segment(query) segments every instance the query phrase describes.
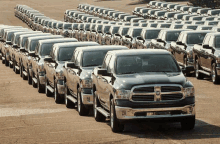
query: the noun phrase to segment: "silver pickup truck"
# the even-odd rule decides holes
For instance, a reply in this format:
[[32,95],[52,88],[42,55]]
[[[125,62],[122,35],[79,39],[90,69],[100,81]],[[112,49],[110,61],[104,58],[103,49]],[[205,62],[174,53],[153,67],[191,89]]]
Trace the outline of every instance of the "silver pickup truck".
[[51,96],[54,94],[56,104],[57,103],[61,103],[64,99],[64,75],[63,70],[65,62],[70,61],[72,57],[74,51],[77,47],[92,46],[98,45],[97,43],[93,42],[73,42],[71,43],[67,43],[55,44],[51,53],[50,52],[50,57],[44,59],[44,67],[46,75],[45,78],[45,92],[47,96]]
[[33,87],[37,87],[38,88],[38,92],[40,93],[44,92],[45,88],[45,81],[44,60],[46,56],[49,56],[52,50],[54,44],[59,43],[77,42],[77,40],[73,38],[60,38],[56,39],[52,39],[42,40],[39,41],[35,50],[35,54],[33,56],[30,61],[30,65],[32,69],[31,68],[32,76],[32,83]]
[[32,37],[28,38],[26,42],[25,43],[25,52],[22,53],[20,59],[21,57],[21,64],[20,69],[21,67],[22,74],[24,81],[27,77],[28,81],[28,83],[31,84],[31,77],[33,77],[29,74],[31,74],[30,70],[31,71],[30,60],[32,56],[35,52],[35,49],[37,44],[39,40],[50,39],[64,38],[61,36],[54,36],[48,35],[50,36],[44,36]]

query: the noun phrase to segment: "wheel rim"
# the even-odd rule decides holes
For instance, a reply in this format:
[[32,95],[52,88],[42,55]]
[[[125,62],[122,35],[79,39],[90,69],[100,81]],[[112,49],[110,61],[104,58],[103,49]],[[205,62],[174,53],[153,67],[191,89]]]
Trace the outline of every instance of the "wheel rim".
[[94,107],[94,115],[96,118],[97,114],[97,108],[96,110],[97,106],[97,101],[95,96]]
[[113,121],[114,117],[113,110],[113,106],[111,104],[111,112],[110,116],[111,128],[113,128],[114,120]]
[[198,67],[198,62],[196,62],[196,77],[198,77],[199,73],[198,75],[199,72],[198,71],[199,65]]
[[81,103],[80,98],[80,94],[78,92],[78,101],[77,99],[78,107],[78,112],[80,112],[81,108],[80,110]]
[[215,82],[216,76],[215,71],[215,67],[213,65],[212,72],[212,81]]
[[54,93],[55,101],[57,100],[57,89],[55,85],[54,89]]

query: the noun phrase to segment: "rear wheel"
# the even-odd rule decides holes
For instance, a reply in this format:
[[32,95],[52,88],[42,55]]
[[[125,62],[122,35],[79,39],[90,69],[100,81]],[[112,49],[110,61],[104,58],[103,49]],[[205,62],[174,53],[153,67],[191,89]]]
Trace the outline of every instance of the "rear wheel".
[[112,98],[111,102],[110,111],[110,123],[112,131],[117,133],[118,132],[123,132],[124,128],[124,125],[120,123],[116,116],[115,107],[115,106]]
[[6,56],[5,58],[5,66],[9,66],[9,61],[6,60]]
[[93,101],[94,104],[93,105],[94,117],[97,122],[102,122],[106,120],[106,117],[103,115],[98,111],[97,110],[96,108],[98,107],[102,107],[101,106],[99,102],[98,97],[96,93],[97,92],[94,92],[94,96]]
[[219,84],[220,83],[220,79],[217,74],[216,68],[216,64],[214,62],[212,65],[212,73],[211,71],[212,82],[215,84]]
[[31,78],[30,74],[28,70],[27,73],[28,77],[27,75],[28,80],[28,84],[31,85],[32,85],[32,76]]
[[78,87],[77,96],[77,106],[78,112],[80,116],[85,116],[89,114],[89,109],[85,107],[86,106],[82,103],[82,99],[81,95],[82,97],[81,93],[81,89],[79,88]]
[[45,87],[42,87],[44,86],[40,84],[40,81],[38,76],[37,80],[37,84],[38,92],[41,93],[45,92]]
[[194,129],[195,123],[195,115],[194,117],[186,118],[181,121],[181,128],[184,130],[190,130]]
[[200,68],[198,60],[196,60],[196,65],[195,74],[197,79],[203,79],[204,78],[204,74],[203,74],[199,72]]
[[21,64],[20,69],[20,77],[23,77],[23,66]]

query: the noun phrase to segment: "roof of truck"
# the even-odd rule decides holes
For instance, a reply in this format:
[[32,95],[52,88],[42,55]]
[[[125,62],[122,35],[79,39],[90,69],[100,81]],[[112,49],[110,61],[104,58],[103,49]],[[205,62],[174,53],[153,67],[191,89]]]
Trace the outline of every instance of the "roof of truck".
[[122,49],[127,50],[129,49],[125,46],[115,45],[106,45],[102,46],[96,46],[82,47],[77,48],[77,50],[88,51],[93,51],[108,50],[115,50]]
[[39,42],[40,44],[45,43],[53,43],[66,42],[77,42],[78,40],[74,38],[60,38],[58,39],[52,39],[40,40]]
[[150,49],[132,49],[128,50],[123,50],[111,51],[107,52],[113,54],[117,56],[121,56],[126,55],[124,56],[129,55],[136,55],[151,54],[169,54],[171,53],[166,50]]
[[73,43],[69,42],[71,43],[59,43],[54,45],[54,46],[61,47],[68,47],[75,46],[86,45],[84,46],[89,45],[100,45],[98,43],[94,42],[71,42]]

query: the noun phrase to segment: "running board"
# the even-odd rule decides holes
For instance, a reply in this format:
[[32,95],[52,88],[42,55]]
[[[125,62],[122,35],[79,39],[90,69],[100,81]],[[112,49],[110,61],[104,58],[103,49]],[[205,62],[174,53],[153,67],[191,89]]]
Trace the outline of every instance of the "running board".
[[36,78],[32,78],[33,81],[36,85],[37,83],[37,79]]
[[110,118],[110,114],[102,108],[100,107],[96,107],[97,111],[98,111],[103,114],[106,118]]
[[67,98],[68,99],[74,103],[75,105],[77,102],[77,100],[73,97],[70,95],[68,95]]
[[46,88],[52,93],[54,93],[54,89],[50,86],[47,85]]
[[27,76],[27,72],[23,71],[23,75],[26,76]]
[[201,70],[199,70],[199,72],[204,74],[210,76],[211,74],[205,71]]
[[21,69],[17,66],[14,67],[19,71]]

